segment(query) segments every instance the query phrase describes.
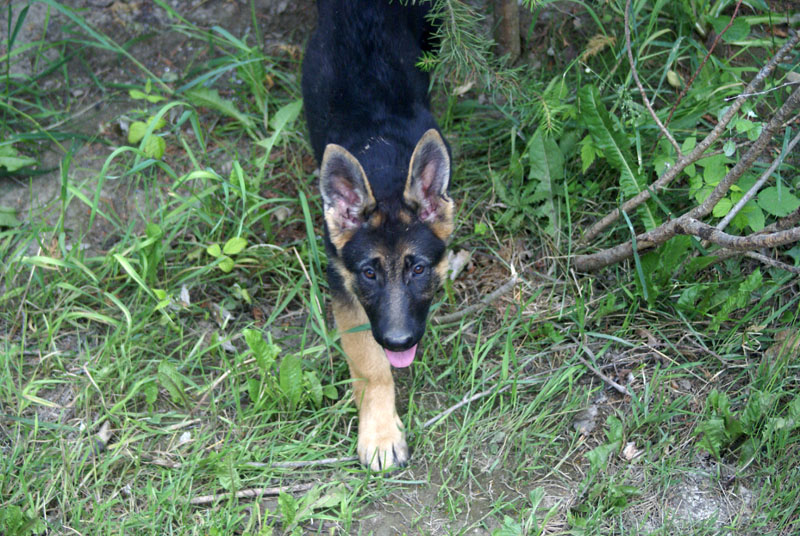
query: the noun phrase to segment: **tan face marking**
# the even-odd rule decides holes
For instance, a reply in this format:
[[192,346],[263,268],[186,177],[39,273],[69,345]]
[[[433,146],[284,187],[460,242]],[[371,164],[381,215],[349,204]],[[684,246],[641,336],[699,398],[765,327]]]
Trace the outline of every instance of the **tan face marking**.
[[400,222],[406,225],[411,225],[413,218],[413,214],[409,211],[404,208],[397,212],[397,217]]
[[346,231],[340,230],[335,216],[332,210],[326,210],[324,218],[325,216],[326,223],[328,227],[330,240],[338,252],[351,240],[356,231],[355,229]]
[[386,218],[384,213],[379,210],[375,210],[371,215],[368,221],[368,223],[373,229],[382,226]]
[[435,267],[435,272],[438,276],[440,286],[445,281],[449,267],[449,263],[445,254],[442,259]]

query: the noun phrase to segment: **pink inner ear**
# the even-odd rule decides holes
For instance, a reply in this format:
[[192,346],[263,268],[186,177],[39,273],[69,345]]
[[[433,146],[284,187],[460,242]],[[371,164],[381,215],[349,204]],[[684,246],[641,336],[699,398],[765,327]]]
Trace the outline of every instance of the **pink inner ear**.
[[438,204],[434,198],[427,198],[426,196],[423,200],[419,210],[419,217],[421,221],[426,222],[433,221],[436,217],[438,208]]
[[361,194],[350,181],[340,176],[335,176],[332,181],[333,192],[332,193],[335,216],[341,228],[346,229],[357,228],[360,224],[360,213],[363,203],[363,198]]
[[437,163],[434,161],[430,161],[424,167],[419,177],[419,199],[420,205],[418,215],[421,221],[427,222],[435,219],[438,206],[439,193],[434,185],[437,175]]
[[429,191],[436,177],[437,167],[436,162],[432,161],[425,166],[420,176],[421,180],[421,193],[423,198],[432,197]]

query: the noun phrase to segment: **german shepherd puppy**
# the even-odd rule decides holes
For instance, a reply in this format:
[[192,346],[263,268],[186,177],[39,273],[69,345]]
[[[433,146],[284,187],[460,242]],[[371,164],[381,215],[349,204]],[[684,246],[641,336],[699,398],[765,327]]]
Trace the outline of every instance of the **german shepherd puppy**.
[[[405,465],[409,456],[402,423],[397,414],[391,368],[411,366],[425,328],[429,306],[446,273],[445,246],[453,230],[454,204],[448,193],[451,174],[451,153],[430,110],[427,74],[415,67],[423,52],[431,50],[431,29],[425,18],[429,5],[395,0],[318,0],[318,25],[307,46],[303,67],[302,87],[310,139],[320,170],[320,187],[323,204],[328,273],[334,315],[354,383],[354,397],[359,410],[358,454],[361,462],[375,470]],[[368,323],[371,330],[356,329]]]

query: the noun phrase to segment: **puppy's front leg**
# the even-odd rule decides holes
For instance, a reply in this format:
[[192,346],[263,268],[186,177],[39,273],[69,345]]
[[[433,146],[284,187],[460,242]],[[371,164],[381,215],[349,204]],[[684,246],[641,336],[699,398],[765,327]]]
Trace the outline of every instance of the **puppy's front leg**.
[[394,466],[401,467],[405,465],[409,456],[402,423],[396,412],[394,384],[390,365],[381,346],[375,341],[370,330],[352,332],[348,331],[369,322],[361,304],[354,300],[348,303],[333,299],[333,311],[337,326],[341,334],[341,344],[347,356],[353,384],[354,396],[359,412],[358,453],[361,462],[376,471]]

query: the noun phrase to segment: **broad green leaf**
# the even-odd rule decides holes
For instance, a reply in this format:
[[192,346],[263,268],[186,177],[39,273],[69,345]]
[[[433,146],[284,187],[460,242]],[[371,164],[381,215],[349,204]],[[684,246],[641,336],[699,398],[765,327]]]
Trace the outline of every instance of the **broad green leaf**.
[[323,389],[323,393],[326,398],[333,400],[338,400],[338,391],[334,385],[328,384]]
[[681,146],[681,152],[685,153],[689,153],[696,147],[697,139],[695,136],[688,136],[684,141]]
[[621,442],[623,439],[623,427],[622,423],[620,419],[613,415],[608,415],[606,422],[607,428],[606,433],[607,439],[611,442]]
[[323,399],[323,391],[322,386],[314,371],[306,371],[303,375],[308,386],[308,390],[312,401],[315,407],[320,407]]
[[[737,42],[745,40],[750,35],[750,25],[745,18],[740,16],[735,19],[732,24],[722,36],[723,41],[728,42]],[[712,18],[710,22],[716,33],[721,33],[730,22],[730,16],[723,15],[723,16]]]
[[528,180],[539,180],[537,191],[544,199],[544,211],[549,221],[547,231],[552,234],[556,228],[556,219],[555,206],[553,198],[553,185],[564,179],[564,159],[560,149],[554,139],[550,136],[543,135],[540,128],[533,136],[528,145],[528,154],[530,166]]
[[260,399],[261,387],[261,383],[260,379],[251,377],[247,379],[247,385],[249,398],[252,403],[257,403]]
[[32,166],[38,162],[34,159],[26,156],[6,155],[0,155],[0,167],[5,167],[8,172],[11,173],[15,172],[24,167]]
[[678,298],[677,305],[680,309],[687,311],[695,311],[697,302],[702,296],[706,290],[706,285],[694,284],[685,289]]
[[246,343],[253,353],[255,359],[258,366],[262,372],[267,372],[272,369],[276,358],[280,351],[280,347],[264,340],[260,330],[252,329],[245,329],[243,332]]
[[785,217],[798,208],[800,208],[800,200],[795,196],[785,187],[781,188],[780,193],[775,185],[761,191],[758,195],[758,204],[765,212],[778,217]]
[[696,434],[702,434],[699,446],[711,454],[718,458],[720,453],[720,449],[724,447],[727,443],[727,436],[725,426],[725,420],[721,417],[712,417],[700,423],[696,430]]
[[226,255],[222,255],[220,258],[219,267],[222,271],[226,273],[230,273],[233,269],[235,265],[233,259]]
[[595,146],[591,143],[591,138],[586,137],[581,144],[581,150],[580,154],[581,158],[581,170],[584,174],[592,164],[596,158],[597,154]]
[[676,72],[672,70],[667,70],[667,82],[673,87],[679,89],[683,87],[683,80],[681,76]]
[[185,395],[183,387],[184,382],[183,378],[174,366],[166,360],[159,362],[157,377],[159,382],[169,393],[173,402],[177,404],[185,400]]
[[586,453],[585,457],[589,460],[591,468],[591,473],[595,474],[603,469],[607,466],[609,457],[612,453],[617,451],[622,444],[618,441],[613,441],[615,442],[602,444]]
[[303,100],[299,99],[285,105],[278,110],[269,121],[269,125],[274,131],[268,138],[257,141],[256,144],[265,149],[265,154],[260,160],[265,162],[286,126],[295,121],[302,109]]
[[228,240],[225,244],[223,248],[223,252],[227,255],[235,255],[241,252],[247,245],[247,240],[242,237],[235,237]]
[[240,122],[247,128],[253,128],[254,124],[251,118],[237,109],[233,101],[221,98],[217,90],[197,87],[186,92],[187,100],[195,106],[199,106],[209,108]]
[[[132,99],[139,100],[146,100],[151,103],[155,103],[160,102],[166,100],[166,98],[160,95],[154,94],[149,94],[150,90],[149,87],[146,87],[147,93],[137,89],[133,89],[129,90],[129,95]],[[149,85],[149,79],[148,82]]]
[[163,137],[152,133],[145,142],[143,149],[146,156],[157,160],[162,158],[166,149],[166,143]]
[[241,483],[239,475],[235,465],[235,461],[233,455],[229,455],[219,462],[216,466],[216,475],[220,483],[221,487],[229,491],[234,491],[240,488]]
[[148,102],[153,103],[157,103],[166,100],[166,97],[159,95],[154,94],[150,94],[145,97]]
[[206,252],[210,255],[216,258],[220,256],[222,252],[220,247],[218,244],[214,243],[207,247]]
[[299,358],[293,354],[286,354],[281,361],[279,373],[279,383],[282,391],[289,401],[292,406],[296,406],[300,401],[303,384],[302,364]]
[[18,227],[21,223],[16,217],[16,211],[11,208],[0,206],[0,227]]
[[745,407],[742,413],[741,423],[747,433],[751,434],[755,431],[755,427],[764,416],[768,407],[769,400],[760,392],[756,390],[751,390],[749,398]]
[[139,143],[144,136],[146,132],[147,128],[147,124],[141,121],[136,121],[130,124],[128,135],[128,142],[131,144],[135,144]]
[[129,96],[133,99],[138,100],[142,100],[146,98],[148,95],[144,92],[140,90],[136,89],[130,89],[129,92]]
[[741,134],[747,132],[755,127],[755,124],[751,121],[747,119],[739,119],[735,125],[736,131]]
[[[644,181],[640,178],[630,148],[630,144],[619,121],[608,112],[600,98],[597,88],[592,85],[585,85],[579,89],[580,109],[581,116],[597,146],[603,153],[609,164],[620,172],[620,186],[626,198],[630,198],[638,194],[645,189]],[[649,230],[657,227],[659,221],[650,204],[646,203],[639,207],[638,211],[644,222],[645,228]]]
[[278,497],[278,503],[281,514],[283,518],[283,525],[286,526],[290,525],[294,522],[298,506],[294,497],[286,493],[281,492]]
[[314,510],[332,508],[336,507],[342,504],[349,494],[345,485],[340,483],[330,487],[326,490],[325,494],[320,497],[314,499],[310,504],[310,508]]
[[726,157],[730,157],[734,155],[736,148],[736,144],[731,138],[724,143],[723,150]]
[[269,126],[274,130],[279,131],[284,129],[286,125],[295,121],[301,112],[303,103],[302,99],[298,99],[283,106],[273,115],[269,121]]
[[144,386],[143,391],[145,395],[145,399],[148,405],[152,406],[157,399],[158,392],[158,388],[156,382],[150,381]]
[[153,131],[157,130],[164,127],[166,125],[166,121],[163,116],[158,118],[157,120],[155,116],[148,119],[148,127],[152,126]]
[[491,536],[524,536],[525,531],[522,525],[507,515],[504,515],[503,521],[501,526],[491,531]]
[[765,226],[765,218],[764,213],[754,200],[750,200],[745,206],[743,210],[747,219],[748,224],[751,230],[755,232],[761,231]]
[[733,205],[732,200],[726,197],[720,200],[714,207],[712,213],[714,217],[721,218],[729,213]]

